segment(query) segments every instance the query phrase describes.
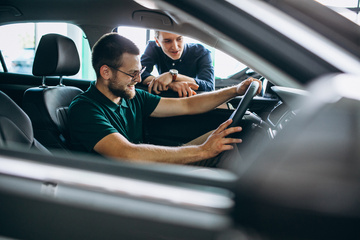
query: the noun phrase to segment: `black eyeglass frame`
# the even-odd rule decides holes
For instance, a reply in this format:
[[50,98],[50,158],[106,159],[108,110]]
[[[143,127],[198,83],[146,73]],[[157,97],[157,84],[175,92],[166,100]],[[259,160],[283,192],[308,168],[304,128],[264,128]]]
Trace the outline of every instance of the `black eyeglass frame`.
[[133,81],[138,77],[140,77],[142,73],[146,70],[146,66],[142,67],[142,69],[138,72],[133,75],[127,73],[112,66],[108,65],[109,67],[122,73],[133,78],[130,80]]

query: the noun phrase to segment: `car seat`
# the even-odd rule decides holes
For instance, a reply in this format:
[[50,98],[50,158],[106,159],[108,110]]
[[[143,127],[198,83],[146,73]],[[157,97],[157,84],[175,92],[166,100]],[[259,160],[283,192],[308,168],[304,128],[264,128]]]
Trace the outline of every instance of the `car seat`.
[[[62,85],[62,77],[74,75],[79,72],[80,64],[79,55],[75,44],[70,38],[57,34],[47,34],[42,37],[36,51],[33,67],[33,75],[42,77],[42,86],[30,88],[24,92],[23,102],[22,107],[31,119],[34,131],[35,138],[46,147],[50,149],[61,149],[68,152],[69,148],[69,136],[67,128],[68,107],[75,96],[83,92],[82,90],[76,87]],[[46,86],[45,81],[47,76],[60,76],[59,86]]]
[[45,153],[50,153],[47,149],[34,138],[33,130],[30,118],[27,115],[11,98],[1,91],[0,92],[0,147],[11,148],[18,147],[24,150],[36,150]]

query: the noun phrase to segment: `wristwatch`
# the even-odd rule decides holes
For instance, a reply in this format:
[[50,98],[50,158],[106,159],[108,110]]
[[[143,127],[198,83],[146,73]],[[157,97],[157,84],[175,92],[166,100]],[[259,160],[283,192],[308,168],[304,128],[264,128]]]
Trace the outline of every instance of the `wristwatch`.
[[169,71],[172,76],[172,81],[175,81],[177,77],[178,73],[178,70],[174,69],[170,69]]

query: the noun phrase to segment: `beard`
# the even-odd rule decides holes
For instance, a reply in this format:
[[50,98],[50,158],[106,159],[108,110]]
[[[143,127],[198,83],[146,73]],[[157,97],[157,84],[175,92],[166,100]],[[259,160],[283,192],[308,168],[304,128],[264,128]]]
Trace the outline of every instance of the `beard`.
[[136,92],[131,90],[127,88],[127,85],[123,85],[119,84],[117,80],[115,79],[111,79],[108,87],[111,93],[118,97],[126,99],[131,99],[135,97]]

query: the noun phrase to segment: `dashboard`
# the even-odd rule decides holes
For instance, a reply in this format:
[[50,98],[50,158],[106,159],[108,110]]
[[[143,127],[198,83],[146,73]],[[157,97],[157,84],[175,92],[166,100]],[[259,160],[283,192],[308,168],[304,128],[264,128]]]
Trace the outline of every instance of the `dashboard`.
[[272,130],[271,133],[274,137],[280,131],[297,115],[300,110],[299,102],[304,98],[308,96],[308,92],[303,90],[291,88],[284,87],[272,86],[271,89],[280,99],[280,101],[273,108],[268,116],[267,121],[269,123]]

